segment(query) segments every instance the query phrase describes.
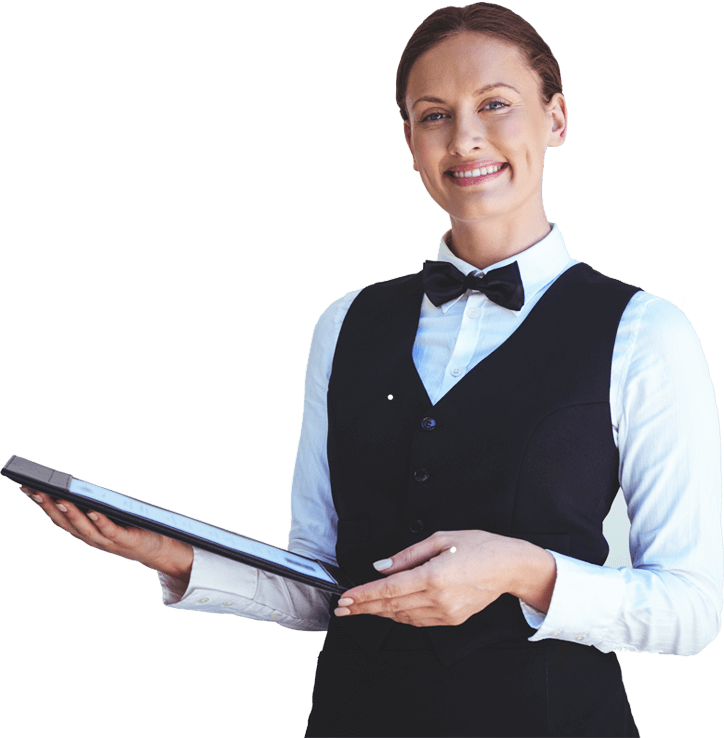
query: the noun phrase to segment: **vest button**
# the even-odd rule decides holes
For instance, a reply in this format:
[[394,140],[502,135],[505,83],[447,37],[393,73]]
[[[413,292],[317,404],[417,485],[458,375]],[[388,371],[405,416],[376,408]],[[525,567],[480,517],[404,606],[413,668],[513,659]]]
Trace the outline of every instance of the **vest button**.
[[435,419],[431,417],[425,417],[421,423],[423,429],[427,431],[431,431],[435,429],[436,425]]
[[429,475],[428,471],[424,468],[420,468],[415,470],[413,475],[415,480],[419,482],[423,482],[429,480]]
[[421,532],[424,528],[424,524],[422,520],[417,519],[410,521],[409,528],[412,533],[417,533]]

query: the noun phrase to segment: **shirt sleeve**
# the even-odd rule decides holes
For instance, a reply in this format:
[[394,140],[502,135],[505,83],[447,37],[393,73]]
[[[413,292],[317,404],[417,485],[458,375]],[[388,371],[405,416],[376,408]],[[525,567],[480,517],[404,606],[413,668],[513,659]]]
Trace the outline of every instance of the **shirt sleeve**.
[[224,614],[233,614],[252,619],[276,622],[286,627],[301,630],[326,630],[329,618],[328,610],[331,594],[304,584],[283,578],[208,552],[194,547],[194,560],[189,584],[185,589],[173,578],[160,573],[164,604],[174,608]]
[[619,478],[631,523],[629,542],[632,567],[611,568],[593,565],[555,552],[557,577],[550,608],[545,616],[521,602],[528,624],[539,629],[529,640],[556,638],[595,646],[604,653],[616,649],[690,655],[700,652],[719,633],[724,571],[721,520],[721,446],[714,391],[699,340],[682,312],[670,303],[640,292],[627,308],[626,328],[616,337],[623,342],[623,364],[618,387],[612,387],[612,396],[618,397],[613,417],[620,457]]
[[[326,448],[327,436],[327,388],[338,335],[346,312],[357,292],[353,292],[332,304],[322,315],[315,328],[306,372],[303,421],[292,486],[292,525],[288,547],[290,551],[335,564],[336,530],[337,520],[331,494]],[[330,593],[287,579],[194,547],[194,558],[188,587],[177,579],[160,573],[164,604],[175,608],[237,615],[253,619],[272,621],[289,628],[303,630],[326,630],[329,620]]]

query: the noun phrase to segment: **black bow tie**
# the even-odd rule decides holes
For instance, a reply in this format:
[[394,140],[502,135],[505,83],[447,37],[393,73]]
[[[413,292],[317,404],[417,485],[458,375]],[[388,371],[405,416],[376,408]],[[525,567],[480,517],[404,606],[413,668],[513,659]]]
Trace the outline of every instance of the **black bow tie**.
[[521,309],[524,303],[524,291],[517,261],[489,271],[482,277],[475,276],[471,273],[466,276],[451,263],[438,261],[425,261],[423,268],[423,284],[425,293],[435,306],[439,306],[462,295],[468,290],[480,291],[494,302],[506,308],[517,311]]

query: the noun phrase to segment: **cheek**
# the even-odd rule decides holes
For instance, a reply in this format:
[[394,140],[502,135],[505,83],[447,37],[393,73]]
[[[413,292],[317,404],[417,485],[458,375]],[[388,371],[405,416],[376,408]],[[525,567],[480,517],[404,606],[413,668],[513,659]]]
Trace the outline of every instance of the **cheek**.
[[511,118],[500,122],[502,123],[498,132],[512,143],[519,143],[522,138],[524,138],[524,123],[518,118]]
[[514,150],[521,147],[526,137],[526,118],[517,111],[512,111],[510,114],[492,117],[486,121],[487,125],[485,135],[495,145],[510,150]]
[[519,117],[511,117],[501,121],[496,128],[496,132],[500,146],[512,159],[513,168],[517,163],[520,174],[522,167],[531,171],[537,171],[542,164],[540,152],[540,133],[532,128],[527,121]]
[[434,136],[420,136],[414,142],[416,156],[419,162],[430,166],[434,164],[439,157],[439,143]]

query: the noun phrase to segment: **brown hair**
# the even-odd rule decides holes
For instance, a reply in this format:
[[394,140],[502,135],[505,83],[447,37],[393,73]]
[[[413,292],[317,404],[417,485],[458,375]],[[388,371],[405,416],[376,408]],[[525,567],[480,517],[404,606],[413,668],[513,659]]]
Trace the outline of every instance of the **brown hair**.
[[415,31],[404,49],[397,72],[396,99],[403,119],[408,121],[405,98],[409,74],[416,60],[435,45],[452,36],[468,31],[485,34],[516,46],[529,66],[538,75],[543,103],[547,104],[555,93],[563,92],[559,66],[549,47],[530,24],[511,10],[493,3],[479,2],[463,7],[447,7],[437,10],[427,17]]

